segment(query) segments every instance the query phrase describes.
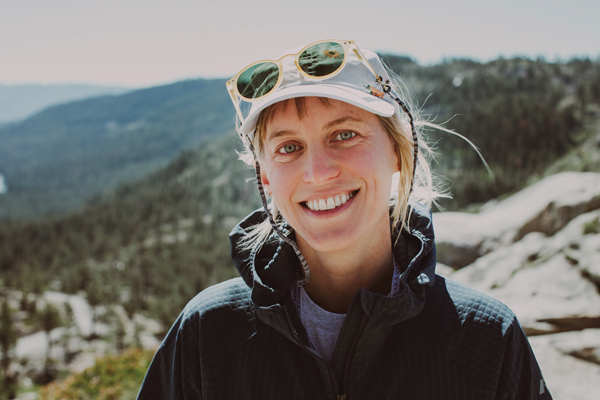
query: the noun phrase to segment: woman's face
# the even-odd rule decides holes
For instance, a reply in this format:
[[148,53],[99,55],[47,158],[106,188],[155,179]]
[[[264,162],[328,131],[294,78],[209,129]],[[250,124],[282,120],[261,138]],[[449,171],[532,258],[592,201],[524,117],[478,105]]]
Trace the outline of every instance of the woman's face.
[[328,252],[346,250],[358,244],[376,243],[380,240],[389,240],[390,234],[389,215],[389,204],[392,176],[398,169],[398,158],[391,142],[375,115],[344,102],[329,99],[329,106],[313,96],[305,99],[306,113],[301,118],[293,100],[286,102],[276,109],[271,119],[267,124],[263,139],[264,147],[262,178],[284,218],[295,230],[300,247],[309,246],[317,252]]

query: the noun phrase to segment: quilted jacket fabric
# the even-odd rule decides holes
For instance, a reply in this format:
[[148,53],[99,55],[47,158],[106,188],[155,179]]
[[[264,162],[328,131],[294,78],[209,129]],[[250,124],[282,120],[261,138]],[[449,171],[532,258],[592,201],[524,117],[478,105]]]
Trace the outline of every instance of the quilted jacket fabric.
[[310,345],[289,294],[300,265],[292,249],[274,237],[254,253],[239,252],[236,245],[249,227],[266,218],[261,210],[252,214],[231,232],[232,256],[242,277],[227,281],[204,290],[187,305],[165,338],[149,369],[139,394],[139,400],[162,399],[430,399],[551,399],[527,339],[514,314],[500,302],[435,274],[435,249],[430,216],[426,209],[414,204],[411,219],[411,233],[403,231],[394,248],[394,256],[397,262],[406,267],[401,276],[402,289],[397,297],[386,297],[361,289],[356,293],[341,330],[332,363],[325,362]]

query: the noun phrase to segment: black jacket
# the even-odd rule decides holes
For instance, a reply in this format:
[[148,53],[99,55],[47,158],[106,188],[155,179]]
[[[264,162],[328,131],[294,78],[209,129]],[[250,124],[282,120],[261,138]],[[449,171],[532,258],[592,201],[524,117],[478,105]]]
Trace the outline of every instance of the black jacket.
[[291,300],[290,289],[294,284],[299,263],[292,249],[274,236],[255,253],[238,252],[237,244],[248,228],[265,218],[264,212],[256,211],[240,223],[231,233],[232,257],[242,277],[213,286],[198,294],[186,307],[169,332],[150,366],[138,399],[407,399],[416,400],[439,399],[551,399],[529,344],[514,314],[500,302],[435,274],[435,250],[430,215],[422,206],[414,205],[411,221],[411,233],[404,231],[393,248],[395,260],[405,267],[402,275],[400,295],[390,298],[364,290],[357,291],[340,332],[332,363],[325,362],[311,347]]

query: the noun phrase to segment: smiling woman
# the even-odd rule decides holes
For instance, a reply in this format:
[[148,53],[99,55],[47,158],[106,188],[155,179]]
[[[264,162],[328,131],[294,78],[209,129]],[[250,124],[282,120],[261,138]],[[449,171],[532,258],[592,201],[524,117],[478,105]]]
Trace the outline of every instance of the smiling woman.
[[282,398],[325,399],[551,399],[534,356],[515,315],[501,303],[435,274],[436,258],[430,207],[436,195],[427,160],[428,150],[420,129],[425,125],[409,105],[399,83],[374,52],[360,50],[353,41],[322,41],[286,53],[277,60],[263,60],[246,67],[226,84],[240,120],[239,132],[247,149],[242,158],[255,169],[259,192],[264,206],[247,217],[231,232],[232,257],[242,277],[213,286],[197,295],[184,309],[156,354],[140,392],[139,399],[278,399]]
[[[337,296],[323,299],[321,303],[329,303],[328,310],[345,313],[356,290],[361,287],[363,278],[385,282],[385,277],[379,277],[377,271],[387,276],[392,270],[389,212],[392,176],[399,170],[398,158],[390,139],[374,114],[338,100],[330,100],[325,108],[319,98],[307,97],[303,114],[299,113],[294,100],[287,100],[271,106],[276,108],[268,123],[264,135],[264,150],[260,161],[263,166],[261,180],[272,195],[275,204],[282,216],[294,229],[298,245],[310,267],[312,279],[304,286],[310,295],[316,281],[341,293],[345,291],[351,296]],[[345,270],[343,276],[326,272],[342,264]],[[349,275],[355,275],[355,283],[348,282]],[[386,288],[384,283],[381,293],[386,295]],[[310,297],[314,299],[320,296],[316,293]],[[387,268],[382,268],[380,264],[387,264]]]

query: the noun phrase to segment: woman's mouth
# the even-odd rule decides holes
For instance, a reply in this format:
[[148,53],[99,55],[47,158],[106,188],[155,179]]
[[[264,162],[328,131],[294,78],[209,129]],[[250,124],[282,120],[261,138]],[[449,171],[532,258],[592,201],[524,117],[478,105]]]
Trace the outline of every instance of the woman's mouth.
[[358,191],[357,190],[347,194],[339,194],[323,199],[315,199],[304,202],[304,206],[311,210],[316,211],[321,211],[334,209],[344,204],[354,196]]

